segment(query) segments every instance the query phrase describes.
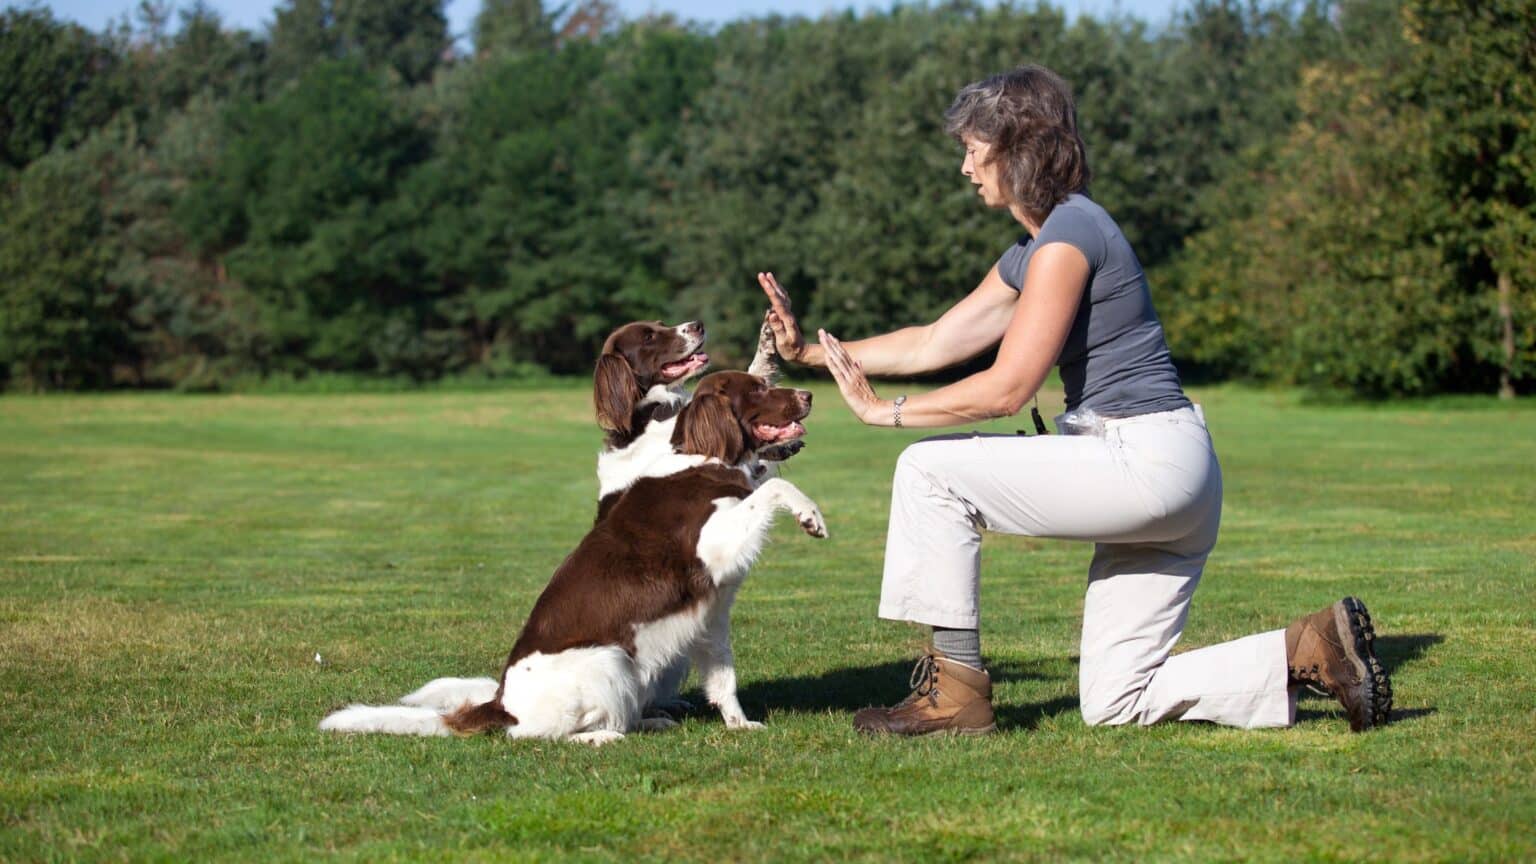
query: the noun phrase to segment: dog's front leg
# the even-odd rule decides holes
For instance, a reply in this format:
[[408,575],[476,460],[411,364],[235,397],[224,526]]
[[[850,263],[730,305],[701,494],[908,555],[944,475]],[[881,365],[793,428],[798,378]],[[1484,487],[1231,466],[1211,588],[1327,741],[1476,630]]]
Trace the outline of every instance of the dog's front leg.
[[736,696],[736,679],[730,638],[729,615],[737,590],[754,560],[778,509],[791,510],[804,531],[816,537],[826,537],[825,521],[815,503],[791,483],[780,478],[771,478],[744,499],[718,499],[716,513],[707,520],[700,532],[697,553],[717,587],[717,595],[710,610],[705,629],[690,651],[709,701],[718,707],[727,726],[731,728],[760,728],[762,724],[747,719]]
[[720,587],[707,619],[705,631],[690,649],[691,658],[699,673],[706,698],[719,709],[727,727],[733,729],[756,729],[764,727],[762,723],[747,719],[737,697],[734,657],[730,640],[729,615],[740,582],[730,582]]
[[717,586],[742,579],[758,553],[775,514],[780,508],[792,511],[804,532],[821,539],[827,535],[826,525],[819,509],[811,499],[788,481],[776,477],[767,479],[753,492],[741,499],[722,498],[715,501],[717,510],[701,527],[696,553]]
[[748,369],[748,373],[760,378],[770,387],[774,387],[780,376],[779,358],[772,330],[766,316],[760,328],[759,341],[754,357]]

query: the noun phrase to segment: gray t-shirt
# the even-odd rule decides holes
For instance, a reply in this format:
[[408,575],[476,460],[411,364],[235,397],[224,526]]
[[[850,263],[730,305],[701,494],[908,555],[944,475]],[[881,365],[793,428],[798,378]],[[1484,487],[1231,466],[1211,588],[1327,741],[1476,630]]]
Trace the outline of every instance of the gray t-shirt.
[[1026,237],[1003,254],[997,265],[1004,282],[1020,291],[1034,250],[1052,242],[1066,242],[1081,251],[1090,266],[1090,281],[1058,360],[1068,409],[1089,408],[1106,417],[1126,417],[1177,409],[1192,404],[1184,394],[1159,321],[1153,309],[1146,277],[1139,261],[1117,225],[1102,207],[1083,195],[1074,194],[1053,209],[1034,238]]

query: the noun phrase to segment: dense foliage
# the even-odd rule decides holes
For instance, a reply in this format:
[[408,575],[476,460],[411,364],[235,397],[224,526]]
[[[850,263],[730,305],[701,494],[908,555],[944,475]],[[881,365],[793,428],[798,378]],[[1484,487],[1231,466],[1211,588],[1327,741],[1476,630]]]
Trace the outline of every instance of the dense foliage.
[[773,268],[799,299],[809,321],[852,337],[927,318],[971,288],[1019,229],[978,204],[941,129],[942,112],[959,85],[1024,61],[1046,63],[1074,83],[1096,178],[1091,192],[1118,217],[1149,270],[1175,355],[1188,373],[1314,384],[1379,395],[1457,390],[1517,392],[1536,377],[1536,0],[1312,0],[1303,4],[1196,0],[1160,30],[1128,17],[1070,19],[1049,5],[900,5],[887,12],[746,20],[711,31],[663,17],[623,22],[603,0],[549,8],[528,0],[486,0],[468,53],[448,34],[440,0],[283,0],[267,33],[230,30],[206,7],[144,3],[138,25],[93,34],[31,6],[0,14],[0,382],[16,390],[134,385],[218,389],[244,376],[336,372],[431,378],[584,371],[610,326],[635,317],[705,319],[722,361],[741,359],[762,308],[751,274]]

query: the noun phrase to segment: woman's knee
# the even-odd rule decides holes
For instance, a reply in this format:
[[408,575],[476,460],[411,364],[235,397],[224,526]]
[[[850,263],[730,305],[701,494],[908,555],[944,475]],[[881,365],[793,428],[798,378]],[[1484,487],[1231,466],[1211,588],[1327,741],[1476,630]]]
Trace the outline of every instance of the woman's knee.
[[1080,675],[1079,688],[1080,711],[1086,726],[1122,725],[1135,720],[1137,705],[1147,683],[1144,677],[1120,675]]
[[1103,693],[1083,696],[1080,701],[1080,711],[1085,724],[1089,726],[1115,726],[1129,724],[1137,719],[1138,691],[1116,694]]
[[898,476],[903,474],[920,476],[928,480],[945,473],[945,465],[955,457],[954,449],[957,443],[957,436],[947,435],[924,439],[908,446],[901,453],[896,464],[896,472]]

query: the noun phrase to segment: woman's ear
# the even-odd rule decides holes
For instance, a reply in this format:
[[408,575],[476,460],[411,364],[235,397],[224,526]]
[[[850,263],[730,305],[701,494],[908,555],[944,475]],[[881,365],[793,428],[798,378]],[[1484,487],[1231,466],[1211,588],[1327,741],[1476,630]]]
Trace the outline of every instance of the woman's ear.
[[746,454],[746,445],[740,423],[731,410],[728,398],[722,394],[709,394],[695,399],[685,407],[679,417],[671,443],[681,452],[719,459],[728,464],[738,464]]
[[622,355],[615,353],[605,353],[598,358],[594,375],[594,402],[598,424],[604,430],[626,435],[632,432],[632,417],[635,407],[642,395],[632,368]]

